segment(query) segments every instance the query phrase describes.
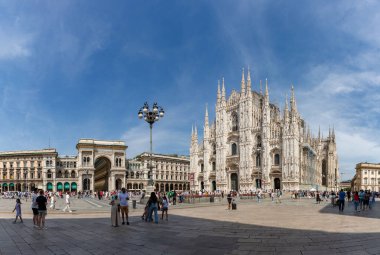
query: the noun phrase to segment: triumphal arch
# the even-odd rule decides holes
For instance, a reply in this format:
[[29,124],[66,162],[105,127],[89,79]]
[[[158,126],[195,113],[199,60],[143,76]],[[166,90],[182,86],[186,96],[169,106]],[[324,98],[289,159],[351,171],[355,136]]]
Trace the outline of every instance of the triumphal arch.
[[125,173],[126,169],[125,164],[126,155],[125,155],[127,147],[123,141],[111,141],[88,139],[80,139],[77,144],[76,147],[78,151],[78,171],[79,183],[83,187],[77,187],[81,190],[103,191],[112,190],[119,190],[120,188],[125,186]]

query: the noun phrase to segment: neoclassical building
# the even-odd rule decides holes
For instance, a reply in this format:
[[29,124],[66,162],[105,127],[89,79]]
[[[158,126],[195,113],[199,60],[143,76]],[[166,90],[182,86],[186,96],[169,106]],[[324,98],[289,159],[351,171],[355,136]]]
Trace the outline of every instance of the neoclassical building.
[[120,189],[125,179],[125,165],[126,151],[127,147],[123,141],[106,141],[90,139],[79,139],[77,146],[77,156],[59,156],[56,149],[30,150],[24,151],[0,152],[0,170],[1,174],[0,183],[1,191],[29,191],[36,187],[50,191],[80,191],[93,190],[91,191]]
[[366,163],[358,163],[356,166],[356,173],[354,177],[351,182],[351,187],[353,191],[368,190],[380,192],[380,164],[378,163],[370,163],[364,162]]
[[294,90],[292,85],[290,103],[289,105],[286,97],[282,113],[278,106],[270,102],[268,84],[266,80],[264,95],[261,91],[261,81],[260,85],[260,92],[252,91],[250,74],[248,70],[247,79],[245,79],[243,70],[240,91],[233,90],[230,96],[226,97],[224,78],[222,82],[222,90],[218,83],[215,119],[210,125],[207,107],[206,108],[202,139],[199,143],[197,126],[192,130],[190,152],[190,171],[195,180],[191,182],[191,190],[205,190],[209,191],[220,190],[227,191],[231,190],[246,191],[260,189],[273,189],[294,190],[326,187],[333,190],[339,180],[338,159],[334,129],[330,130],[327,138],[323,138],[319,131],[317,136],[313,136],[310,129],[298,112]]
[[[173,190],[181,191],[182,190],[190,190],[189,176],[190,162],[189,158],[185,156],[179,156],[175,154],[171,155],[156,154],[152,154],[152,177],[154,181],[155,190],[165,192]],[[148,183],[150,177],[150,171],[149,167],[150,161],[150,153],[145,152],[128,161],[127,168],[127,189],[132,190],[144,190]]]
[[[4,152],[0,152],[0,191],[31,191],[34,187],[50,191],[97,191],[118,190],[125,186],[130,190],[140,191],[146,189],[150,175],[148,164],[150,158],[148,153],[143,153],[131,160],[126,160],[126,151],[127,147],[124,141],[111,141],[88,139],[80,139],[76,145],[77,155],[73,156],[59,156],[56,149],[50,149]],[[153,154],[153,177],[156,190],[164,191],[173,190],[188,190],[189,158],[184,156]]]

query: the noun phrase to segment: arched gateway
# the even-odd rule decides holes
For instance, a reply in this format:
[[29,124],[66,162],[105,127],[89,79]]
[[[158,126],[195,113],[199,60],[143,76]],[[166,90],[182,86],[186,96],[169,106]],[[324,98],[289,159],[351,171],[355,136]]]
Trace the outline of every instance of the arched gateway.
[[125,154],[127,147],[123,141],[110,141],[87,139],[80,139],[76,147],[78,151],[78,167],[79,165],[78,173],[79,177],[78,186],[78,190],[83,191],[89,190],[92,191],[111,191],[121,187],[119,186],[125,187],[125,173],[126,169],[125,160]]

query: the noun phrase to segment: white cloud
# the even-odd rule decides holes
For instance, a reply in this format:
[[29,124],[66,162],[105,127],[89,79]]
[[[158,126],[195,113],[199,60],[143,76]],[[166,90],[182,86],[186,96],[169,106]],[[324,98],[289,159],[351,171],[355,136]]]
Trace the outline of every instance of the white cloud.
[[4,31],[3,28],[0,32],[0,60],[8,60],[20,58],[27,57],[31,55],[31,44],[33,40],[33,36],[29,34],[21,33],[18,31]]

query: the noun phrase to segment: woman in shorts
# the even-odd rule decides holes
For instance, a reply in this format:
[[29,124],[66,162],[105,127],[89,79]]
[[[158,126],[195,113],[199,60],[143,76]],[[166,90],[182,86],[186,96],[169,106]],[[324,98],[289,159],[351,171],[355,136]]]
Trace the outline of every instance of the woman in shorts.
[[169,203],[166,196],[164,195],[162,199],[162,210],[161,208],[162,212],[162,218],[161,216],[162,221],[164,217],[164,214],[166,214],[166,220],[168,220],[168,211]]

